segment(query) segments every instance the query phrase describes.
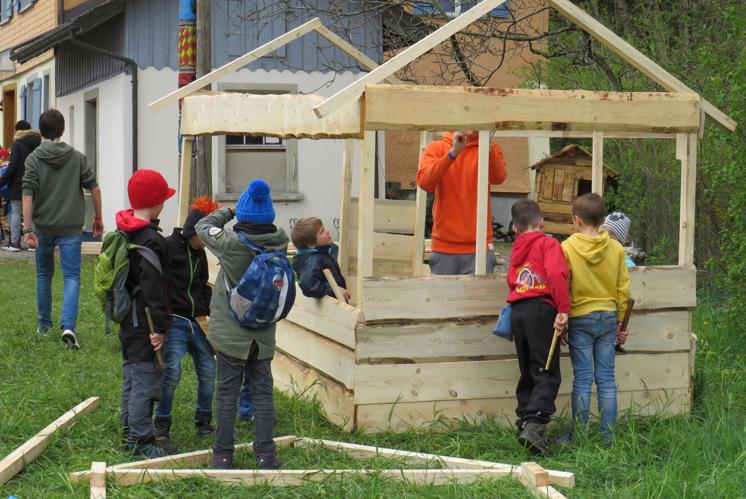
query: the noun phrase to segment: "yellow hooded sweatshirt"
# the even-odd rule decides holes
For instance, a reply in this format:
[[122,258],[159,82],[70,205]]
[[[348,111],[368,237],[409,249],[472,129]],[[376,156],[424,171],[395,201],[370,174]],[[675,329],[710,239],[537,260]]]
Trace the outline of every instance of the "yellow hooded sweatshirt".
[[626,264],[626,255],[620,243],[610,238],[607,232],[602,232],[597,236],[593,237],[578,233],[573,234],[561,244],[568,262],[570,273],[571,308],[570,317],[576,317],[599,311],[616,312],[618,321],[623,319],[630,293],[630,280]]

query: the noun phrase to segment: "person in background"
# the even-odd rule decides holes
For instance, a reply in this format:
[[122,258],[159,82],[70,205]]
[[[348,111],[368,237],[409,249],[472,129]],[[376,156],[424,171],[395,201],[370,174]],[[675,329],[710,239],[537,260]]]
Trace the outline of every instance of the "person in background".
[[[611,238],[619,242],[623,247],[627,245],[631,223],[630,218],[625,214],[621,212],[611,212],[606,218],[601,228],[606,230]],[[634,268],[636,265],[630,256],[626,253],[626,264],[628,268]]]

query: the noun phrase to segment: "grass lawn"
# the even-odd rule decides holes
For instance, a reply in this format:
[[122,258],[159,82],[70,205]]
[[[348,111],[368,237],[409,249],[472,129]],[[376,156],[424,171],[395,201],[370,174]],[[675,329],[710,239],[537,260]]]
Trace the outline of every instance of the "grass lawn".
[[[83,350],[71,353],[59,343],[59,332],[42,339],[36,335],[34,269],[32,260],[0,260],[0,459],[78,402],[97,394],[102,400],[99,409],[56,437],[44,454],[0,490],[0,498],[14,495],[21,499],[89,496],[88,488],[68,481],[67,472],[89,468],[92,460],[114,464],[134,460],[120,449],[118,427],[121,361],[117,336],[104,337],[100,309],[91,289],[93,259],[85,260],[79,330]],[[694,413],[672,419],[623,417],[617,443],[610,449],[603,448],[595,435],[582,436],[569,448],[553,458],[537,460],[546,468],[576,472],[576,489],[563,491],[569,497],[744,497],[746,482],[746,332],[740,324],[729,324],[722,310],[708,304],[699,307],[694,327],[699,339]],[[517,464],[532,458],[516,443],[512,429],[493,421],[445,432],[427,429],[401,434],[384,433],[376,435],[346,434],[324,420],[316,404],[277,394],[277,436],[292,434]],[[119,488],[109,485],[109,497],[245,497],[254,494],[289,497],[530,497],[522,486],[510,479],[437,487],[416,487],[373,476],[369,478],[310,484],[302,487],[244,489],[197,479]],[[195,438],[192,422],[196,385],[192,361],[186,360],[182,382],[176,396],[173,436],[181,451],[209,448],[211,440]],[[280,450],[286,469],[312,468],[401,467],[403,463],[381,460],[364,464],[337,453],[316,449]],[[237,454],[237,466],[253,468],[253,455]],[[240,441],[252,441],[252,426],[239,424]],[[61,284],[59,274],[55,282],[56,303],[58,307]],[[559,432],[567,421],[561,421],[554,431]]]

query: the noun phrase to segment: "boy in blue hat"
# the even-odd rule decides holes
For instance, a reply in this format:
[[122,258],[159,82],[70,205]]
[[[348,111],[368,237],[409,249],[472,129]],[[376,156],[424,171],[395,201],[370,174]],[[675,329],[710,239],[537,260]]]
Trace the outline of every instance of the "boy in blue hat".
[[[245,329],[234,320],[229,307],[227,291],[238,283],[256,255],[239,237],[239,233],[264,251],[287,252],[288,238],[284,231],[273,224],[275,217],[269,185],[263,180],[254,180],[239,199],[235,209],[221,208],[202,219],[195,226],[196,232],[207,248],[217,256],[221,263],[210,305],[210,331],[208,339],[217,356],[216,428],[213,449],[213,469],[232,469],[236,407],[242,383],[246,380],[251,384],[255,415],[255,440],[253,444],[258,469],[277,469],[282,465],[275,452],[273,437],[275,418],[271,365],[275,344],[275,324],[263,329]],[[237,223],[230,229],[223,228],[235,217]]]

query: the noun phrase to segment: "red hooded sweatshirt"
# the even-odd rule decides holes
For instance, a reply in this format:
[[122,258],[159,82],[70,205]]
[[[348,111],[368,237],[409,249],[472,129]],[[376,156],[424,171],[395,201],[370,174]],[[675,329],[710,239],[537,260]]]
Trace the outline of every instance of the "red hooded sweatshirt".
[[[435,193],[433,209],[432,251],[450,254],[475,254],[478,163],[478,141],[470,141],[455,160],[451,160],[447,153],[451,149],[453,132],[446,132],[441,140],[429,144],[422,155],[416,179],[417,185],[425,191]],[[506,180],[505,161],[499,145],[493,144],[490,150],[489,161],[489,184],[498,185]],[[493,239],[492,225],[488,221],[486,245],[491,244]]]
[[507,298],[507,302],[512,303],[529,298],[542,298],[562,313],[570,313],[569,286],[568,282],[569,272],[568,267],[562,247],[558,241],[539,231],[521,233],[513,244],[507,276],[510,292]]

